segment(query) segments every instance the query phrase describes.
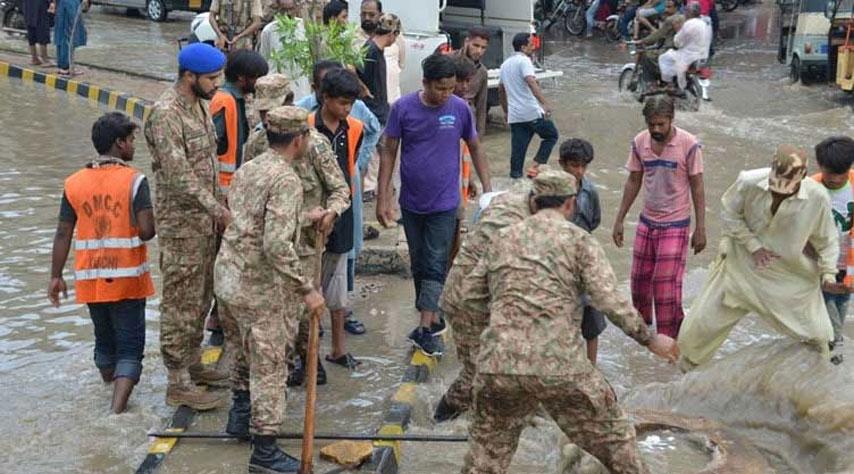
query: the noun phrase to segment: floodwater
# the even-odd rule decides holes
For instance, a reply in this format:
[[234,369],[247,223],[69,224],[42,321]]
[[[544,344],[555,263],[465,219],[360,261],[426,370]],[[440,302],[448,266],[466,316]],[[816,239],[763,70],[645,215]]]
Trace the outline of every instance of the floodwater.
[[[92,156],[88,129],[100,111],[84,101],[19,81],[0,79],[0,157],[6,165],[0,173],[0,386],[5,399],[0,410],[0,464],[5,472],[126,472],[135,468],[146,454],[146,431],[165,427],[173,410],[163,404],[166,379],[158,348],[158,299],[148,302],[145,371],[126,415],[109,415],[110,388],[101,383],[92,362],[92,329],[85,308],[69,302],[56,310],[47,304],[45,289],[62,180]],[[746,318],[735,330],[714,365],[683,378],[675,368],[657,360],[610,326],[600,341],[600,367],[629,408],[672,409],[684,415],[710,417],[751,440],[778,473],[846,472],[854,469],[850,436],[854,388],[851,346],[846,349],[847,362],[838,368],[819,361],[811,351],[782,339],[755,318]],[[788,141],[810,149],[825,136],[853,131],[852,99],[825,85],[789,85],[785,67],[776,63],[776,19],[772,4],[723,15],[726,38],[718,47],[711,92],[714,102],[703,103],[698,113],[678,113],[676,124],[699,136],[704,143],[708,250],[690,258],[685,290],[686,306],[699,290],[720,235],[718,212],[720,196],[741,170],[767,165],[777,144]],[[608,238],[626,175],[623,169],[631,137],[644,127],[639,105],[619,96],[616,85],[620,67],[631,58],[603,40],[585,41],[556,34],[547,37],[548,67],[565,71],[565,77],[546,88],[562,138],[585,137],[593,143],[597,154],[588,172],[599,188],[603,210],[603,227],[596,232],[623,283],[627,283],[631,249],[617,249]],[[395,277],[360,278],[355,310],[370,328],[367,336],[348,338],[352,352],[366,361],[355,373],[327,366],[331,382],[318,391],[318,431],[370,432],[379,426],[387,399],[399,382],[408,348],[404,337],[415,321],[411,282]],[[174,40],[186,32],[189,16],[162,25],[97,11],[90,15],[90,47],[80,50],[79,58],[116,67],[140,67],[147,72],[166,74],[174,72]],[[245,443],[181,441],[164,464],[164,472],[228,472],[242,469],[249,453]],[[536,417],[521,439],[512,473],[556,472],[563,459],[559,446],[566,441],[550,421]],[[434,427],[429,417],[433,407],[458,370],[455,357],[447,355],[432,382],[419,388],[411,431],[418,433],[466,433],[465,419]],[[403,473],[458,472],[466,445],[421,445],[403,443]],[[685,448],[688,441],[658,437],[641,444],[653,466],[667,465],[666,472],[685,472],[680,466],[697,464],[697,454]],[[496,123],[484,141],[494,176],[503,177],[509,173],[509,133]],[[291,392],[284,431],[300,431],[302,416],[302,389]],[[197,417],[193,430],[220,430],[225,422],[225,409]],[[137,166],[150,173],[150,165],[141,134],[137,142]],[[638,204],[626,222],[628,238],[634,233]],[[284,443],[289,452],[299,453],[299,443]]]

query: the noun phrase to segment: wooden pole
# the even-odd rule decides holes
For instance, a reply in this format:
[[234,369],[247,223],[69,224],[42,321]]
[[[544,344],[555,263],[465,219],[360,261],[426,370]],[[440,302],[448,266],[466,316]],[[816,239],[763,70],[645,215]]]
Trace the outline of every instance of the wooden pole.
[[[319,324],[321,315],[325,312],[325,305],[311,312],[309,323],[309,342],[305,364],[307,369],[305,413],[300,474],[313,474],[313,446],[315,427],[316,388],[318,367]],[[325,244],[325,234],[318,232],[316,234],[315,249],[317,260],[315,275],[315,288],[322,293],[321,282],[322,255]]]

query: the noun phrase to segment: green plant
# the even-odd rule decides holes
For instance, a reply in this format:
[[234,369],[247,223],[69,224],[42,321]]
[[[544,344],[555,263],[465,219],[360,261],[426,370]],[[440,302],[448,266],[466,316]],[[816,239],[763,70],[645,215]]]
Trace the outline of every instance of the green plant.
[[[353,24],[342,25],[334,21],[327,25],[308,19],[303,21],[280,14],[275,17],[278,27],[280,47],[271,53],[271,58],[279,72],[288,71],[300,72],[307,77],[311,77],[315,63],[325,59],[334,60],[348,66],[359,67],[363,65],[366,53],[366,47],[354,48],[354,44],[358,44],[357,26]],[[303,28],[299,27],[303,22]]]

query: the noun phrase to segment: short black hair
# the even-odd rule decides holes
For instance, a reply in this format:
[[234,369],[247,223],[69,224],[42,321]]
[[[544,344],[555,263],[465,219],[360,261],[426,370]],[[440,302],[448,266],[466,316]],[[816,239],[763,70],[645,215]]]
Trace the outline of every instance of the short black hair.
[[579,138],[571,138],[566,140],[560,145],[559,152],[559,161],[562,163],[570,161],[575,162],[582,162],[586,165],[593,161],[594,157],[594,151],[592,145],[586,140]]
[[97,152],[102,155],[107,154],[118,139],[126,139],[133,134],[138,129],[138,125],[131,121],[129,117],[119,112],[111,112],[103,115],[94,122],[91,134],[92,142]]
[[820,167],[830,173],[835,174],[839,174],[848,173],[854,161],[854,139],[844,136],[831,136],[815,146],[816,159]]
[[467,36],[469,38],[481,38],[487,41],[491,40],[491,35],[489,31],[483,28],[475,27],[469,29]]
[[537,210],[551,209],[558,208],[564,205],[567,200],[573,197],[572,195],[566,195],[562,196],[540,196],[534,197],[534,202],[536,206]]
[[291,132],[283,133],[273,132],[268,129],[267,128],[266,133],[267,139],[270,146],[288,146],[302,133],[296,132]]
[[329,24],[332,19],[338,17],[342,11],[346,11],[348,9],[348,5],[337,0],[334,0],[329,3],[323,8],[322,17],[323,24]]
[[476,68],[474,64],[468,59],[461,56],[455,59],[456,74],[455,74],[457,81],[463,81],[468,80],[476,73]]
[[376,4],[379,12],[381,13],[383,12],[383,8],[381,0],[362,0],[361,4],[369,3],[373,3],[372,2]]
[[436,81],[456,76],[456,65],[453,58],[447,55],[435,53],[427,57],[422,62],[423,79],[426,81]]
[[312,73],[312,82],[318,90],[320,87],[320,78],[323,72],[328,71],[334,69],[343,69],[343,63],[332,60],[325,59],[319,61],[314,65]]
[[673,99],[666,95],[654,95],[647,99],[644,105],[642,113],[646,121],[649,122],[653,117],[657,116],[666,117],[673,121],[675,114],[675,105]]
[[238,49],[228,54],[225,70],[225,78],[230,82],[235,82],[241,77],[251,78],[256,79],[267,74],[269,69],[268,63],[261,54],[249,49]]
[[528,44],[530,40],[531,34],[522,32],[523,33],[518,33],[513,37],[512,44],[514,51],[518,52],[522,50],[522,48]]
[[322,79],[320,90],[321,96],[327,96],[333,98],[345,98],[355,101],[359,96],[361,92],[361,88],[357,76],[350,71],[341,68],[329,71]]

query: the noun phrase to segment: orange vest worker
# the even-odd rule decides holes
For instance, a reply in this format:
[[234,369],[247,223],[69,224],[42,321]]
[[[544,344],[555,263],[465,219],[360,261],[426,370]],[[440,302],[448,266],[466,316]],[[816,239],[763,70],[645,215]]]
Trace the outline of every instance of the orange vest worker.
[[[362,122],[352,117],[347,116],[348,130],[348,155],[347,171],[350,184],[351,198],[355,191],[356,162],[359,150],[357,148],[364,126]],[[313,128],[315,127],[316,113],[311,113],[308,118],[309,125]]]
[[227,142],[228,146],[224,154],[218,155],[219,165],[219,185],[222,192],[227,195],[228,190],[234,174],[237,169],[238,125],[238,109],[236,99],[229,93],[222,91],[218,91],[215,95],[210,104],[210,110],[211,116],[217,115],[220,111],[224,111],[225,117],[225,126]]
[[78,303],[102,303],[145,298],[154,294],[154,288],[149,269],[146,244],[139,238],[139,230],[133,210],[133,197],[144,176],[132,167],[120,163],[79,170],[65,181],[65,194],[77,217],[75,244],[75,279],[76,299]]

